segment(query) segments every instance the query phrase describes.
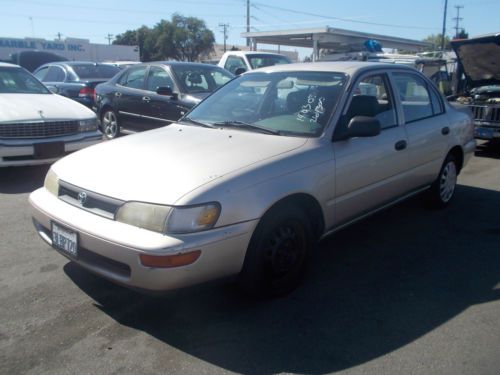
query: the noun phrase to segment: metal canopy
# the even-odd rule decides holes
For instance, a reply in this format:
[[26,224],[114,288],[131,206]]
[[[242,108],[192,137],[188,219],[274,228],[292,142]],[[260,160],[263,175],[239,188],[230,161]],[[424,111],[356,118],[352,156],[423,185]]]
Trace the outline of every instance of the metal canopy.
[[286,30],[263,32],[246,32],[241,34],[242,37],[250,39],[255,50],[258,43],[263,44],[313,48],[313,60],[319,58],[319,49],[329,49],[341,52],[347,51],[360,50],[364,42],[368,40],[373,39],[381,43],[384,48],[393,48],[416,52],[420,51],[429,46],[426,42],[384,35],[367,33],[349,30],[328,27],[320,28]]

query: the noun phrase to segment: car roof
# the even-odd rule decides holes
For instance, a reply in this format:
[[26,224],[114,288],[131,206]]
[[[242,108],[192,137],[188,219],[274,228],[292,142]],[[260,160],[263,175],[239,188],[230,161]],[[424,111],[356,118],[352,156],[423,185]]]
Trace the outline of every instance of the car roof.
[[196,66],[200,66],[213,67],[219,69],[221,68],[217,66],[218,65],[204,63],[196,62],[175,61],[153,61],[146,63],[142,63],[145,64],[157,64],[173,66],[185,66],[189,65]]
[[13,64],[9,63],[0,62],[0,67],[8,67],[15,68],[13,67],[17,68],[21,68],[19,67],[21,66]]
[[280,56],[286,56],[282,54],[269,52],[259,51],[228,51],[224,54],[238,55],[240,56],[253,54],[257,55],[261,55]]
[[398,69],[413,72],[417,70],[408,66],[389,63],[361,62],[357,61],[337,61],[335,62],[329,62],[299,63],[275,65],[254,70],[244,73],[245,74],[251,74],[254,72],[264,72],[268,73],[275,72],[304,71],[331,72],[343,72],[352,75],[365,70],[382,69]]

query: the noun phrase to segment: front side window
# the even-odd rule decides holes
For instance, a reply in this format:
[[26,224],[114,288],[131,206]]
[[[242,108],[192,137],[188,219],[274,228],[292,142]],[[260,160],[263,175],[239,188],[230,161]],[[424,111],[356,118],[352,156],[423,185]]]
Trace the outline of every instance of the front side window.
[[142,66],[135,68],[129,68],[120,78],[118,82],[119,85],[131,88],[139,89],[143,89],[147,66]]
[[396,84],[396,88],[402,105],[405,119],[405,123],[409,123],[423,119],[432,116],[434,114],[430,96],[426,83],[422,78],[410,73],[393,73],[394,80]]
[[247,70],[247,67],[244,61],[241,57],[235,56],[228,56],[228,57],[225,63],[224,68],[234,74],[238,68],[242,68],[246,70]]
[[148,75],[147,86],[147,90],[156,92],[159,87],[169,87],[172,89],[174,88],[172,79],[169,74],[165,69],[156,66],[152,66],[149,71]]
[[188,118],[198,122],[215,126],[239,125],[246,130],[252,127],[276,134],[294,136],[319,136],[327,124],[332,113],[345,86],[346,77],[343,73],[325,72],[281,72],[279,73],[261,73],[247,74],[232,81],[202,102],[189,113]]
[[264,67],[276,65],[287,64],[292,63],[287,57],[279,55],[254,54],[250,54],[246,56],[248,60],[253,69],[256,69]]
[[181,87],[181,91],[187,93],[201,93],[212,92],[234,77],[233,75],[218,67],[209,65],[195,64],[180,64],[170,66]]
[[6,68],[0,67],[0,93],[30,94],[50,94],[50,91],[29,73],[20,68]]

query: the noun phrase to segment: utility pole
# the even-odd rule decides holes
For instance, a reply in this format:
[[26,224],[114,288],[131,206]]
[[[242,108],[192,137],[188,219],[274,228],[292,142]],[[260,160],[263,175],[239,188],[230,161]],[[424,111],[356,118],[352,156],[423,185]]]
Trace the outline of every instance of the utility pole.
[[109,32],[105,38],[106,39],[108,39],[108,45],[111,45],[111,41],[113,38],[113,34],[109,34]]
[[[246,28],[246,32],[249,33],[250,31],[250,0],[247,0],[247,11]],[[247,37],[246,43],[247,47],[250,47],[250,38]]]
[[227,30],[229,26],[229,24],[221,23],[219,23],[219,27],[223,28],[224,42],[224,52],[226,52],[226,41],[228,37],[227,34]]
[[58,41],[60,41],[62,36],[62,33],[60,32],[59,31],[56,35],[58,39]]
[[455,6],[455,7],[457,11],[457,16],[452,19],[456,21],[455,28],[455,38],[458,38],[459,32],[460,27],[459,26],[460,21],[464,19],[459,16],[460,14],[460,9],[464,8],[464,6],[456,5]]
[[446,26],[446,22],[447,6],[448,0],[445,0],[444,12],[443,21],[442,35],[441,42],[441,51],[444,51],[445,40]]

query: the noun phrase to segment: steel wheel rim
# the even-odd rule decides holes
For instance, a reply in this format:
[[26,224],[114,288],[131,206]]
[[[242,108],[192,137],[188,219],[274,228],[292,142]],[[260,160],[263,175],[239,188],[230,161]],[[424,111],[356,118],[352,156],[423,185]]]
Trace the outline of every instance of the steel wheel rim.
[[440,179],[440,197],[443,202],[446,203],[450,200],[453,195],[455,189],[457,177],[456,165],[453,161],[449,161],[443,169]]
[[266,269],[271,279],[278,280],[285,278],[295,270],[300,262],[301,256],[303,252],[304,242],[300,232],[294,225],[282,225],[275,229],[268,242],[265,254]]
[[115,114],[111,111],[107,111],[104,115],[102,120],[104,133],[108,138],[112,138],[116,136],[117,129],[118,125],[117,124],[117,120]]

